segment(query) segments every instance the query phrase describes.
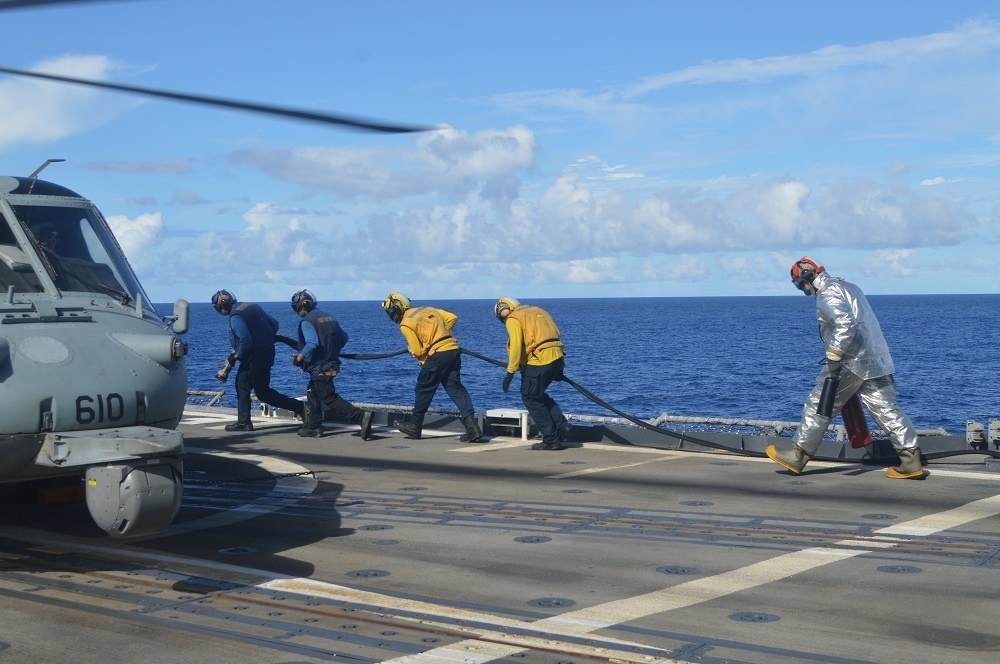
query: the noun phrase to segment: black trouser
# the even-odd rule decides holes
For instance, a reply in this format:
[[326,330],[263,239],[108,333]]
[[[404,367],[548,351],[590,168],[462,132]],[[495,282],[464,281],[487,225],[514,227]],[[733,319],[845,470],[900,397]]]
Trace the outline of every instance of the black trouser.
[[304,416],[303,428],[310,429],[320,428],[323,420],[324,406],[341,417],[356,424],[361,422],[364,412],[338,395],[335,388],[333,376],[324,376],[320,375],[311,377],[307,390],[307,405]]
[[539,429],[545,444],[560,444],[558,432],[567,426],[568,422],[557,403],[545,391],[554,380],[561,380],[564,368],[564,357],[544,366],[526,365],[522,373],[521,382],[521,394],[523,403]]
[[418,376],[415,388],[415,401],[412,415],[416,418],[423,418],[427,411],[439,385],[443,384],[447,393],[458,408],[463,419],[467,416],[474,416],[474,411],[471,396],[461,382],[461,350],[455,349],[435,353],[425,361]]
[[255,393],[260,401],[302,415],[304,406],[302,402],[282,394],[270,387],[271,371],[275,357],[274,347],[255,353],[245,360],[240,360],[235,382],[237,392],[238,424],[250,424],[251,402],[251,390]]

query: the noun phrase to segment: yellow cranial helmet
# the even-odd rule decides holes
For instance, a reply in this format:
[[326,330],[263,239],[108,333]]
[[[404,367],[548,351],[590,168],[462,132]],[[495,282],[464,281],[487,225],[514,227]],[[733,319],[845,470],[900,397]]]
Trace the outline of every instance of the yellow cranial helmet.
[[509,314],[520,305],[519,301],[517,299],[510,297],[502,297],[497,302],[495,306],[495,315],[501,322],[505,322]]
[[410,300],[404,295],[395,291],[389,295],[384,301],[382,305],[389,316],[393,321],[399,323],[402,318],[404,312],[412,307]]

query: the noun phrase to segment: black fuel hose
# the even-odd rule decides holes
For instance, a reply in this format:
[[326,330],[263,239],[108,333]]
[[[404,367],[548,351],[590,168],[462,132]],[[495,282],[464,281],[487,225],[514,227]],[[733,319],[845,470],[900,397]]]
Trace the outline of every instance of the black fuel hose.
[[[767,454],[748,450],[738,449],[712,442],[699,438],[657,427],[621,411],[601,399],[585,388],[563,375],[561,379],[594,403],[645,429],[661,434],[673,437],[679,440],[723,451],[761,458]],[[985,455],[1000,459],[1000,451],[982,450],[957,450],[945,452],[922,453],[922,459],[931,460],[970,454]],[[888,457],[873,457],[869,459],[855,460],[816,456],[811,459],[818,461],[848,463],[867,463],[891,459]],[[462,352],[476,358],[506,369],[506,363],[481,355],[463,348]],[[634,443],[624,442],[623,444],[642,447]]]
[[340,354],[339,357],[348,359],[359,360],[369,360],[382,359],[399,355],[409,352],[405,348],[394,352],[377,354],[359,354],[361,353]]
[[[382,359],[399,355],[409,351],[405,348],[394,352],[374,354],[366,354],[356,353],[340,354],[339,357],[347,359],[358,360],[371,360]],[[299,350],[298,342],[288,337],[280,335],[275,335],[275,342],[284,344],[295,350]]]
[[298,350],[299,346],[297,341],[285,336],[279,335],[275,335],[274,339],[276,343],[281,343],[288,346],[294,350]]
[[[678,439],[682,441],[700,445],[714,449],[730,452],[737,452],[749,456],[762,457],[766,454],[745,450],[735,450],[730,447],[673,431],[662,429],[625,413],[607,403],[585,388],[563,375],[560,380],[570,385],[584,396],[592,401],[642,428]],[[506,369],[507,364],[462,348],[462,352],[479,359]],[[634,443],[624,442],[623,444],[642,447]]]

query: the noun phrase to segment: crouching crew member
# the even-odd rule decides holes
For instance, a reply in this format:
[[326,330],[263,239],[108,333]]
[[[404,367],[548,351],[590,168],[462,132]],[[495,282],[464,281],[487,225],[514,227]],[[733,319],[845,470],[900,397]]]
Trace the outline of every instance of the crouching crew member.
[[521,370],[521,396],[525,407],[538,427],[543,441],[531,445],[533,450],[563,450],[561,443],[567,439],[571,428],[558,404],[545,392],[552,382],[562,380],[565,363],[564,352],[559,330],[550,314],[539,307],[520,304],[515,298],[503,297],[495,305],[495,316],[505,325],[508,335],[508,358],[507,373],[501,386],[506,394],[515,372]]
[[421,365],[415,388],[415,401],[411,417],[394,420],[393,426],[409,438],[417,439],[421,437],[423,420],[439,385],[443,384],[447,393],[459,410],[467,432],[460,438],[461,442],[473,443],[480,440],[482,433],[476,421],[471,397],[461,381],[461,352],[457,340],[450,334],[458,319],[455,314],[428,306],[414,308],[407,297],[399,293],[392,293],[383,301],[383,307],[391,319],[400,326],[401,333],[407,343],[408,349]]
[[278,321],[264,311],[259,305],[245,302],[239,303],[233,293],[224,289],[216,292],[211,299],[213,306],[220,315],[227,316],[229,320],[229,335],[234,357],[239,363],[235,382],[237,393],[237,422],[225,425],[226,431],[254,431],[251,419],[251,391],[255,392],[259,400],[270,405],[288,410],[301,417],[304,407],[302,402],[281,393],[271,387],[271,372],[275,357],[275,335],[278,329]]
[[[804,256],[791,267],[792,283],[806,295],[815,297],[819,333],[824,346],[827,362],[803,408],[801,421],[790,450],[778,450],[773,444],[766,449],[768,457],[798,475],[816,453],[831,421],[855,392],[880,428],[889,433],[892,444],[901,461],[899,466],[887,468],[886,476],[892,479],[920,479],[924,476],[916,431],[909,418],[898,406],[896,399],[893,362],[877,318],[860,288],[840,278],[830,277],[822,265]],[[817,413],[826,377],[839,380],[832,405],[832,414],[828,417]]]
[[348,340],[348,334],[339,325],[334,316],[317,308],[316,297],[308,290],[301,290],[292,295],[291,306],[301,319],[298,328],[298,353],[291,362],[310,374],[303,425],[297,434],[304,437],[321,437],[323,433],[322,423],[324,414],[324,406],[343,418],[360,426],[359,434],[362,440],[370,440],[373,413],[358,408],[337,394],[334,381],[341,365],[339,354]]

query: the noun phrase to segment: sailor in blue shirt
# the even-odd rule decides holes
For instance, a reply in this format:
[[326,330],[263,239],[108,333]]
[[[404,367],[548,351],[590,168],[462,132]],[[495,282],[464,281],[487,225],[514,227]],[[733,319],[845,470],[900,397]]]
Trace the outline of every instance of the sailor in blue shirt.
[[291,300],[292,309],[301,317],[298,329],[298,340],[299,352],[293,359],[293,363],[309,373],[310,379],[307,390],[307,400],[302,427],[297,434],[304,437],[321,437],[324,406],[341,417],[360,426],[360,437],[364,440],[369,440],[373,414],[358,408],[338,395],[333,381],[340,368],[340,352],[348,340],[348,336],[332,314],[317,309],[316,297],[307,289],[295,293]]
[[240,361],[235,381],[237,393],[237,422],[226,425],[226,431],[253,431],[253,426],[250,418],[251,408],[251,391],[255,392],[259,400],[272,406],[288,410],[300,416],[305,412],[303,402],[280,393],[270,386],[271,372],[275,357],[275,335],[278,329],[278,322],[258,305],[250,303],[240,303],[230,291],[224,289],[216,292],[212,298],[212,304],[218,313],[229,317],[230,341],[233,352],[230,356],[231,362]]

